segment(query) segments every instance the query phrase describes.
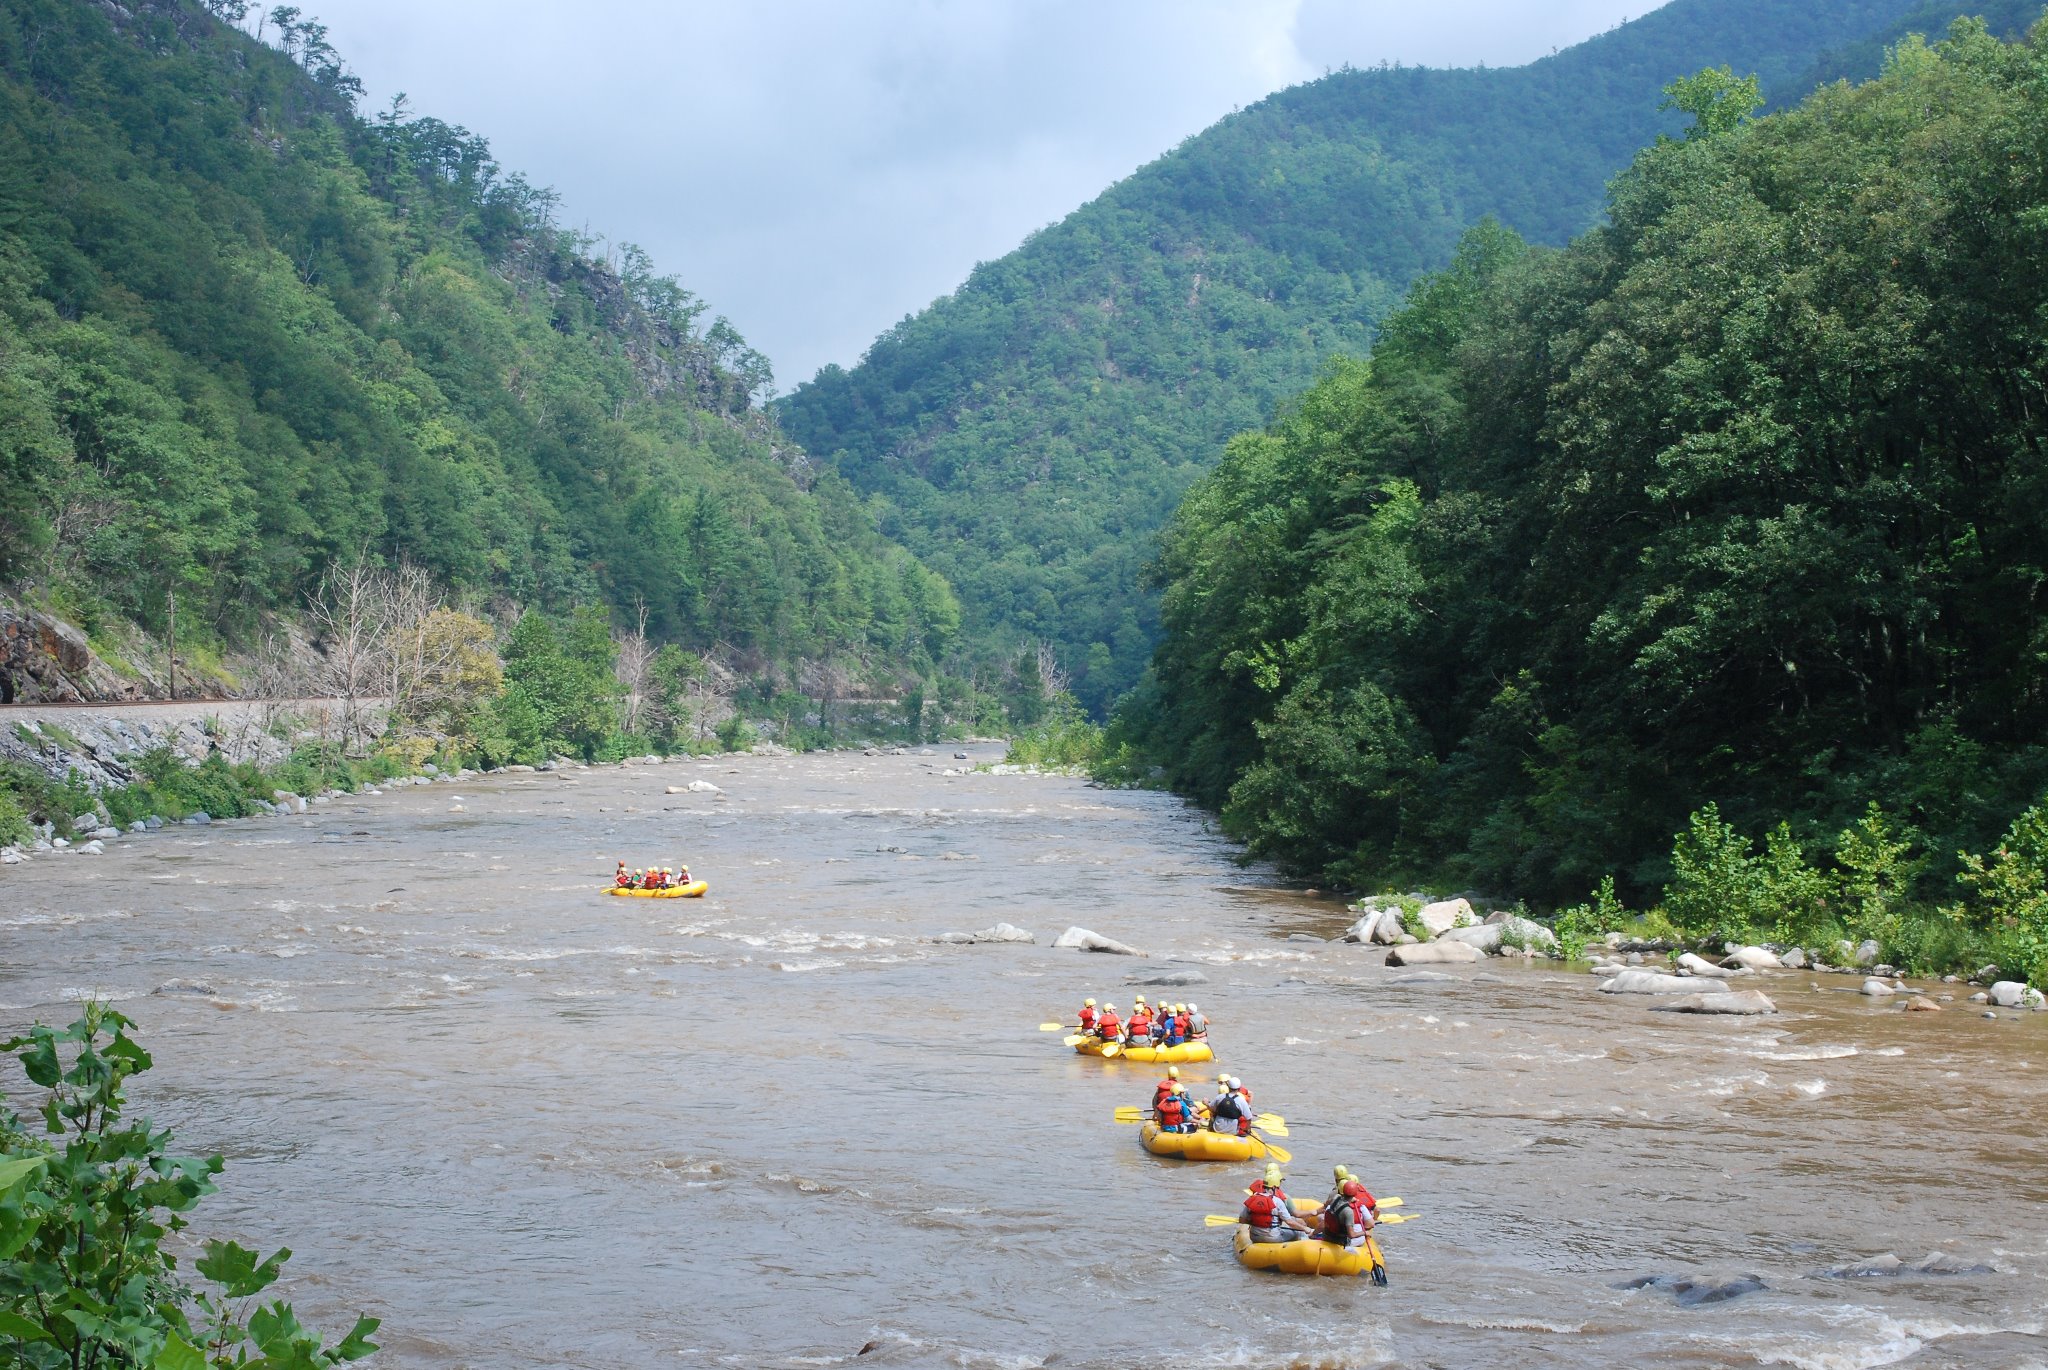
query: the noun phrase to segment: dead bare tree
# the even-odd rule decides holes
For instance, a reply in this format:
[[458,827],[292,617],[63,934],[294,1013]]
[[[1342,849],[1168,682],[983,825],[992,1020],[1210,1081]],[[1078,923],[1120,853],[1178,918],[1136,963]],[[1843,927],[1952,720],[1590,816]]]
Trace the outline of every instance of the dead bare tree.
[[650,665],[655,654],[646,634],[648,612],[644,597],[636,597],[636,627],[632,633],[615,633],[615,676],[626,691],[624,729],[628,734],[637,730]]
[[1067,692],[1071,683],[1071,675],[1060,665],[1053,644],[1040,640],[1034,644],[1034,656],[1045,701],[1050,704]]
[[362,709],[385,682],[386,659],[385,646],[393,597],[385,574],[360,559],[349,566],[333,565],[309,603],[309,619],[317,634],[324,655],[315,675],[318,692],[341,704],[340,729],[343,748],[354,747],[362,730]]

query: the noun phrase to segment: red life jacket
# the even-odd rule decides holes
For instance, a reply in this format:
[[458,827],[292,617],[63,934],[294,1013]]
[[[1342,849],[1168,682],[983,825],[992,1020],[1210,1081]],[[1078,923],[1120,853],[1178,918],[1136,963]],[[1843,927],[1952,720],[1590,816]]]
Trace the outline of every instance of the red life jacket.
[[1097,1023],[1097,1032],[1105,1038],[1115,1036],[1119,1030],[1119,1021],[1113,1013],[1105,1011],[1099,1017]]
[[1267,1189],[1261,1181],[1246,1198],[1244,1208],[1252,1217],[1254,1227],[1271,1228],[1281,1225],[1280,1213],[1284,1211],[1284,1196],[1276,1189]]
[[1183,1038],[1187,1037],[1190,1031],[1190,1020],[1187,1014],[1183,1013],[1175,1016],[1173,1030],[1175,1034]]
[[1172,1080],[1161,1081],[1156,1087],[1153,1105],[1155,1111],[1172,1092]]
[[1184,1101],[1177,1096],[1168,1094],[1157,1106],[1162,1126],[1180,1127],[1185,1121],[1186,1111]]
[[616,880],[617,886],[623,888],[632,888],[632,876],[627,872],[622,870],[617,873]]
[[1325,1209],[1322,1218],[1322,1234],[1326,1240],[1341,1243],[1354,1236],[1362,1235],[1366,1229],[1363,1208],[1356,1198],[1347,1196],[1344,1200]]
[[1374,1214],[1377,1215],[1377,1203],[1372,1195],[1363,1184],[1355,1179],[1346,1180],[1342,1190],[1343,1194],[1355,1202],[1360,1203]]
[[1085,1031],[1092,1029],[1096,1021],[1096,1010],[1085,1007],[1079,1011],[1079,1027]]
[[1151,1027],[1151,1018],[1149,1014],[1141,1010],[1133,1012],[1126,1027],[1130,1036],[1149,1036]]

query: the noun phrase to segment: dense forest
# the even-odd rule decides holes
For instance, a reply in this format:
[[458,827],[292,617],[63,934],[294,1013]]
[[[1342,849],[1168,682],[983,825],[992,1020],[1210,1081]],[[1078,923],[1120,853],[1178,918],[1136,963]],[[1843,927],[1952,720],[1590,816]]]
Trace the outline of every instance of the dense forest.
[[177,630],[192,657],[300,610],[330,566],[359,559],[425,569],[440,586],[509,622],[518,606],[600,606],[624,624],[644,605],[648,635],[759,662],[836,658],[855,674],[928,672],[959,619],[949,586],[876,530],[858,494],[836,474],[816,471],[759,406],[771,382],[766,363],[732,327],[630,245],[602,245],[557,224],[554,196],[499,168],[483,138],[397,104],[371,117],[356,110],[360,88],[315,22],[286,6],[258,18],[230,0],[5,0],[0,5],[0,582],[102,635],[130,622],[160,635],[176,595]]
[[1995,0],[1977,7],[1910,0],[1677,0],[1609,33],[1525,68],[1486,70],[1350,69],[1276,95],[1215,125],[998,261],[982,265],[959,290],[880,337],[855,369],[829,368],[778,405],[789,431],[861,490],[882,496],[882,523],[960,590],[968,633],[1000,643],[1036,638],[1054,642],[1082,700],[1099,711],[1139,676],[1157,632],[1156,602],[1138,583],[1156,531],[1231,434],[1269,421],[1279,402],[1309,385],[1329,356],[1367,352],[1378,324],[1417,275],[1446,265],[1463,231],[1490,214],[1532,241],[1560,245],[1600,217],[1605,183],[1649,139],[1679,126],[1658,109],[1660,88],[1679,75],[1718,63],[1760,75],[1767,99],[1796,100],[1822,76],[1875,74],[1886,45],[1912,26],[1938,33],[1955,13],[1989,11],[2002,32],[2041,12],[2038,0]]
[[[1611,188],[1610,222],[1553,251],[1488,222],[1387,321],[1370,360],[1337,362],[1267,430],[1241,435],[1176,513],[1157,566],[1167,631],[1154,670],[1112,729],[1223,816],[1253,852],[1356,886],[1439,879],[1565,904],[1616,875],[1609,901],[1683,888],[1716,862],[1763,891],[1749,936],[1825,888],[1802,874],[1822,858],[1884,865],[1895,896],[1946,902],[1964,881],[2012,888],[2035,942],[2012,953],[2048,974],[2048,810],[2030,810],[2048,785],[2048,425],[2048,27],[2013,45],[1962,22],[1945,43],[1902,43],[1876,82],[1829,85],[1792,110],[1749,122],[1743,83],[1711,73],[1673,87],[1696,125],[1645,150]],[[1701,932],[1738,917],[1737,899],[1698,902]]]

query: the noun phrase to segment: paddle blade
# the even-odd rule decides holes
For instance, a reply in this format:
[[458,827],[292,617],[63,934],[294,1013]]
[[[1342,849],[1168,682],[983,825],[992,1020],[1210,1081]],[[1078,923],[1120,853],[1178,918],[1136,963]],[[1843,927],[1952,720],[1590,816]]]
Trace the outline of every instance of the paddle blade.
[[1292,1153],[1272,1141],[1261,1139],[1268,1155],[1273,1159],[1284,1165],[1291,1164],[1293,1157]]
[[1237,1225],[1238,1221],[1236,1217],[1217,1214],[1211,1214],[1204,1217],[1205,1225],[1210,1227],[1233,1226]]
[[1117,1043],[1108,1043],[1104,1047],[1101,1053],[1104,1059],[1112,1058],[1119,1054],[1123,1049],[1121,1044]]
[[1077,1047],[1085,1043],[1091,1039],[1085,1034],[1070,1035],[1064,1039],[1064,1045],[1071,1047]]
[[1411,1213],[1391,1214],[1378,1219],[1379,1225],[1397,1225],[1410,1221],[1414,1221],[1423,1215]]
[[1119,1106],[1114,1111],[1114,1116],[1120,1121],[1141,1121],[1145,1112],[1137,1106]]
[[1066,1027],[1064,1023],[1050,1022],[1039,1024],[1039,1031],[1046,1032],[1060,1031]]
[[1398,1208],[1404,1206],[1404,1200],[1399,1196],[1379,1198],[1376,1205],[1381,1209],[1389,1209]]
[[1265,1112],[1257,1115],[1254,1120],[1256,1125],[1274,1130],[1284,1128],[1285,1120],[1283,1116],[1273,1112]]

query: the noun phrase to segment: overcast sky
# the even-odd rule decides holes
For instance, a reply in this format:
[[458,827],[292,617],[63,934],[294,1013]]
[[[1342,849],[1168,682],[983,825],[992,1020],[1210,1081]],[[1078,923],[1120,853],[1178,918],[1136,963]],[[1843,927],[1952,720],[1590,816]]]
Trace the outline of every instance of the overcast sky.
[[563,219],[611,239],[638,243],[771,358],[784,392],[828,362],[853,363],[876,334],[956,286],[977,261],[994,258],[1236,107],[1344,64],[1508,65],[1534,59],[1656,7],[1656,0],[956,0],[360,0],[300,0],[363,81],[377,109],[402,90],[414,109],[486,135],[502,165],[563,193]]

